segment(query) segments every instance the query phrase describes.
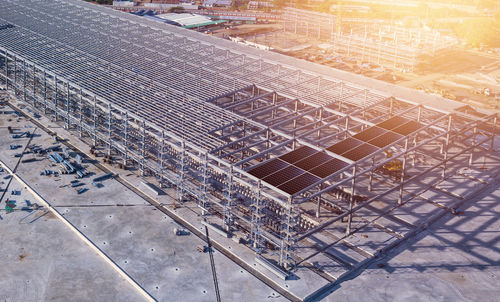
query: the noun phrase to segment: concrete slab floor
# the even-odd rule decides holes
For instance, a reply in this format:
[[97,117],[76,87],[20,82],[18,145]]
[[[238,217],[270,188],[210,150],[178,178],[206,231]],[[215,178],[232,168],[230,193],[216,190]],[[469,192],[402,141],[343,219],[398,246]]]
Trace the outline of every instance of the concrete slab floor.
[[500,294],[500,237],[500,189],[488,191],[476,197],[459,210],[462,214],[456,216],[449,214],[438,221],[427,230],[420,234],[412,244],[405,245],[392,252],[389,257],[371,265],[354,279],[344,282],[323,300],[328,301],[493,301],[497,301]]
[[[22,194],[15,197],[17,206],[14,212],[6,214],[4,210],[0,211],[0,301],[109,301],[116,300],[118,296],[120,301],[141,301],[145,298],[139,294],[115,271],[111,270],[108,264],[84,243],[59,220],[44,208],[32,211],[20,210],[25,200],[35,200],[25,190]],[[23,190],[19,183],[14,183],[10,189]],[[1,203],[3,209],[5,204]]]

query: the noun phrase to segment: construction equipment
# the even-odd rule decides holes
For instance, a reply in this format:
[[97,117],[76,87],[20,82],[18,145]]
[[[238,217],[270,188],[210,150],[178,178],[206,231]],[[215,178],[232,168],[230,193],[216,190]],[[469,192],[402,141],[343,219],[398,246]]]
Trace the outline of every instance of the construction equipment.
[[16,202],[13,200],[8,200],[6,201],[5,210],[7,214],[8,214],[13,212],[15,207],[16,207]]
[[[397,177],[399,176],[402,170],[402,162],[399,160],[395,159],[395,160],[389,162],[385,164],[377,170],[385,174],[396,178]],[[388,150],[384,151],[386,158],[390,158],[394,155]]]

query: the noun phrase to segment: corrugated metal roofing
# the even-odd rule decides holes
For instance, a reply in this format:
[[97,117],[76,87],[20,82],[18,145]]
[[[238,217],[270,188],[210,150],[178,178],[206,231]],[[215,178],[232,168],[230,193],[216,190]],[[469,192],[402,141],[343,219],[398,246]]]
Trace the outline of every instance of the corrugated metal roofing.
[[187,13],[182,13],[178,14],[174,13],[170,13],[166,14],[162,14],[157,16],[157,17],[177,23],[181,26],[186,26],[190,27],[208,23],[211,24],[212,20],[210,18],[200,15],[193,14]]

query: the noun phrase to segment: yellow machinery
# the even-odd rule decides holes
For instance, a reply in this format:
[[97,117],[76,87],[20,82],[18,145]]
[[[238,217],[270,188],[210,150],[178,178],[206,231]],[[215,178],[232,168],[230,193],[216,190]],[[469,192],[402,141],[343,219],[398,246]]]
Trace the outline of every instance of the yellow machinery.
[[[387,163],[382,166],[384,170],[390,172],[390,174],[394,174],[401,171],[402,169],[402,163],[401,161],[396,159]],[[383,152],[385,153],[387,158],[391,158],[392,157],[392,153],[389,151],[387,150]]]

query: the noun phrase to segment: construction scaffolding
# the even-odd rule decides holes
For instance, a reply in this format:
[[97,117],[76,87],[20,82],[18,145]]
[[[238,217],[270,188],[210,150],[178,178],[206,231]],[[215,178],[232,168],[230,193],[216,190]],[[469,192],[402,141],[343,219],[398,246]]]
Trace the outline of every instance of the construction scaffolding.
[[[258,254],[288,270],[341,244],[347,238],[367,227],[381,228],[389,237],[400,238],[401,232],[372,221],[375,203],[386,202],[388,210],[402,205],[461,168],[466,157],[469,167],[494,147],[496,114],[478,112],[457,103],[445,109],[427,102],[417,103],[381,94],[370,89],[262,59],[246,48],[231,49],[218,40],[184,30],[76,0],[52,1],[2,0],[0,15],[0,83],[38,112],[61,124],[92,146],[103,148],[126,167],[138,169],[142,175],[155,176],[160,184],[175,187],[179,206],[197,204],[195,210],[213,226],[228,233],[245,234],[246,241]],[[424,177],[434,180],[424,186]]]
[[419,63],[425,62],[426,58],[436,57],[444,55],[459,42],[456,38],[442,34],[435,30],[420,28],[405,28],[400,26],[383,24],[374,20],[354,18],[342,19],[343,24],[336,20],[336,16],[329,14],[291,8],[285,8],[282,17],[283,31],[332,43],[329,50],[334,54],[360,61],[364,63],[368,62],[393,69],[412,72]]
[[453,46],[457,44],[457,39],[449,36],[441,35],[438,31],[418,29],[410,29],[387,25],[374,24],[370,26],[363,26],[351,29],[346,33],[341,31],[334,34],[332,41],[333,43],[332,51],[340,55],[366,62],[372,63],[394,69],[412,72],[418,64],[425,62],[426,58],[431,58],[445,55]]
[[336,18],[334,15],[323,13],[286,7],[281,15],[283,28],[283,31],[314,38],[320,40],[332,40],[336,32]]

